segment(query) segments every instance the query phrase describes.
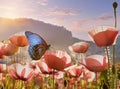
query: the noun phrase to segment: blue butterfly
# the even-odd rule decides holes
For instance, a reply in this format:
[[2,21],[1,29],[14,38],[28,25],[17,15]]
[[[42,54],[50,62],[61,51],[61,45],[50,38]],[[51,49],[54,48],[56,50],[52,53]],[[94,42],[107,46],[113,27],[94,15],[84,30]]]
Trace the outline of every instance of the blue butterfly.
[[29,44],[29,49],[28,50],[29,54],[33,60],[39,60],[43,55],[46,51],[48,48],[49,50],[50,45],[47,45],[47,44],[43,38],[39,35],[35,33],[28,31],[26,31],[25,34],[27,38],[30,45]]

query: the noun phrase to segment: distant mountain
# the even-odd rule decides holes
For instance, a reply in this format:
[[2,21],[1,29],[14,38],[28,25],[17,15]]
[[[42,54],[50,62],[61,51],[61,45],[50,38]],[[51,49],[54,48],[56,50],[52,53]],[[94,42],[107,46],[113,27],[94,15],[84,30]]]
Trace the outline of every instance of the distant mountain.
[[[62,26],[58,26],[47,23],[45,23],[41,21],[25,18],[11,19],[4,18],[0,18],[0,40],[7,40],[9,37],[10,36],[16,33],[18,33],[24,31],[30,31],[34,32],[38,34],[44,38],[48,44],[51,44],[52,48],[57,49],[68,50],[68,46],[72,45],[73,43],[78,42],[84,41],[85,40],[81,40],[77,38],[72,37],[72,33]],[[105,55],[104,50],[104,48],[100,48],[96,46],[93,42],[89,41],[86,41],[91,45],[87,53],[85,54],[89,55],[96,54],[100,54]],[[116,56],[117,62],[120,58],[120,35],[117,40],[119,41],[117,41],[116,50]]]
[[4,40],[9,38],[8,37],[16,33],[23,31],[30,31],[34,32],[38,34],[45,39],[47,43],[51,45],[53,48],[57,49],[61,49],[66,50],[68,46],[68,45],[72,45],[74,42],[79,41],[79,39],[72,37],[72,33],[62,26],[56,26],[51,24],[45,23],[44,22],[31,19],[23,18],[14,19],[10,19],[0,18],[0,40]]

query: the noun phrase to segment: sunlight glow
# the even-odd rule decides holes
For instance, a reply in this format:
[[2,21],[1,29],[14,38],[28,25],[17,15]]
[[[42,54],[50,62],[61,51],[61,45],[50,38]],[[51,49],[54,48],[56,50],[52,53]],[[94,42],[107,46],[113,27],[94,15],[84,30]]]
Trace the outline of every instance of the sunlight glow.
[[4,13],[3,12],[4,15],[3,16],[5,17],[14,19],[18,17],[20,12],[19,11],[17,7],[17,9],[13,7],[7,7],[5,11],[3,11]]

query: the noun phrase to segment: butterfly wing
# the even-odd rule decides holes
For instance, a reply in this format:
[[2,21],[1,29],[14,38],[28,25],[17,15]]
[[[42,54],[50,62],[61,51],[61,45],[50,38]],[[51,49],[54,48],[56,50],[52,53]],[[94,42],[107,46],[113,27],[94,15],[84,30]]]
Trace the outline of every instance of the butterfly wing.
[[29,32],[31,31],[26,31],[25,34],[28,39],[30,46],[29,45],[29,50],[28,50],[30,55],[33,60],[37,60],[40,59],[45,52],[49,47],[51,45],[47,45],[47,44],[42,37],[35,33]]
[[45,52],[49,47],[50,46],[45,47],[44,45],[37,45],[32,47],[30,46],[29,45],[29,50],[28,50],[30,55],[33,60],[37,60],[40,59]]
[[30,44],[30,46],[34,46],[38,44],[42,44],[47,45],[43,38],[37,34],[35,33],[29,32],[31,31],[26,31],[25,34],[28,39],[28,40]]

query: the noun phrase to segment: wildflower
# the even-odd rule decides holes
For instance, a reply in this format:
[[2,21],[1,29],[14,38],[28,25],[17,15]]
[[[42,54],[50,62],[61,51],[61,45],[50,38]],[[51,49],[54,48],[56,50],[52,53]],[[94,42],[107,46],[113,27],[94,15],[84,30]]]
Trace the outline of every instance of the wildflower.
[[92,38],[95,43],[98,47],[104,47],[114,45],[116,43],[116,39],[118,34],[118,32],[115,28],[107,26],[99,26],[94,29],[88,32],[89,34]]
[[69,46],[69,50],[76,53],[85,53],[88,49],[90,45],[89,43],[85,42],[78,42],[80,43],[76,43],[71,46]]
[[29,64],[24,64],[24,65],[17,63],[11,65],[7,68],[9,68],[8,71],[8,72],[13,79],[17,80],[21,80],[25,81],[29,80],[33,77],[34,73],[33,68],[32,70],[29,66]]
[[22,47],[27,46],[29,44],[27,39],[26,36],[22,35],[14,35],[10,37],[9,40],[11,43],[17,46]]
[[9,43],[2,44],[0,47],[0,53],[1,51],[3,55],[8,56],[14,55],[18,50],[18,46],[15,45],[9,42]]
[[99,55],[92,55],[87,57],[86,57],[84,61],[84,63],[85,67],[91,71],[96,72],[101,72],[106,69],[107,65],[107,58],[105,56]]
[[59,71],[64,69],[64,68],[69,66],[71,63],[71,59],[69,55],[64,51],[57,50],[59,51],[51,52],[49,51],[45,53],[44,57],[47,65],[48,65],[48,67]]

